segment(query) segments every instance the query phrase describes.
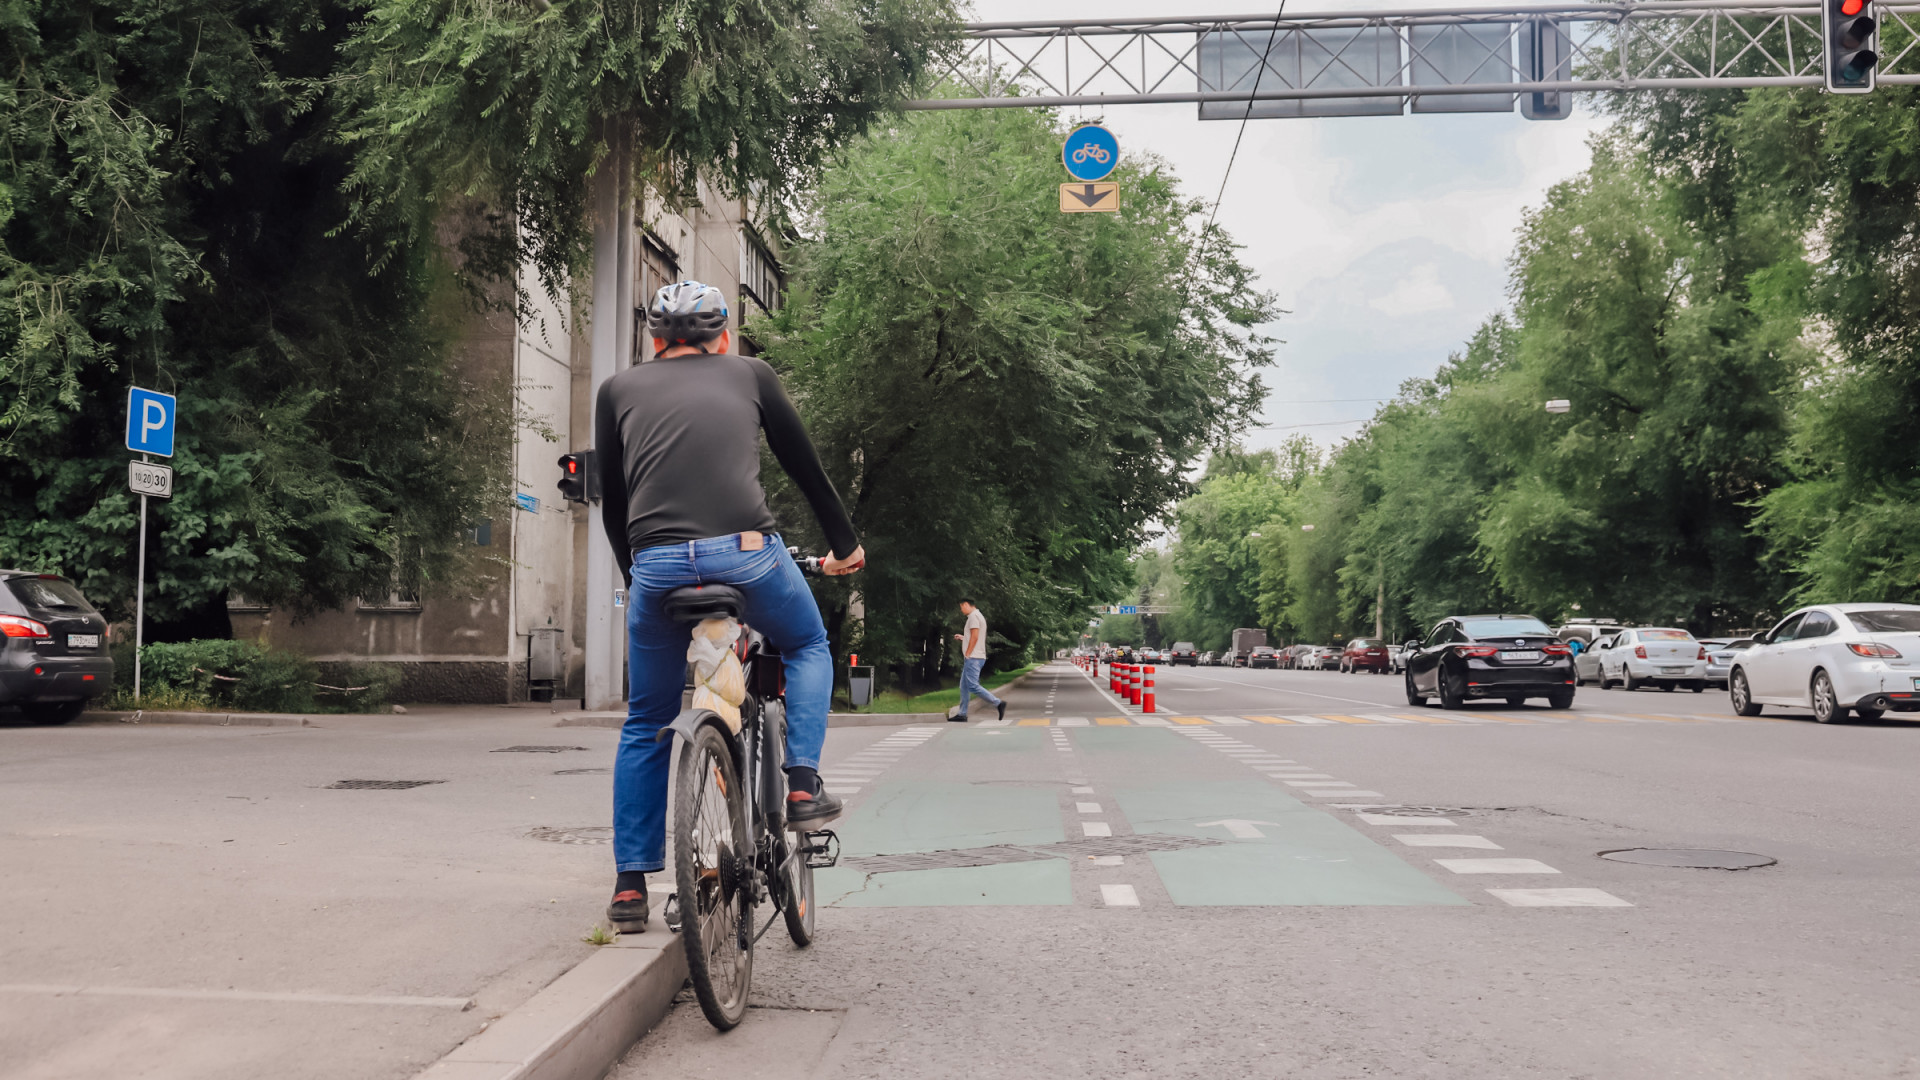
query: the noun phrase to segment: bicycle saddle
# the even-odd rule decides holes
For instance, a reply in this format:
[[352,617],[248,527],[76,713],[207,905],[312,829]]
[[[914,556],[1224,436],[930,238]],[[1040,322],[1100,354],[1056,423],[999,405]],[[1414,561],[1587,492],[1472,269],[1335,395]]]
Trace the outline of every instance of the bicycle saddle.
[[662,611],[675,622],[692,623],[712,618],[739,618],[744,610],[745,596],[733,586],[722,584],[706,584],[679,588],[671,591],[662,600]]

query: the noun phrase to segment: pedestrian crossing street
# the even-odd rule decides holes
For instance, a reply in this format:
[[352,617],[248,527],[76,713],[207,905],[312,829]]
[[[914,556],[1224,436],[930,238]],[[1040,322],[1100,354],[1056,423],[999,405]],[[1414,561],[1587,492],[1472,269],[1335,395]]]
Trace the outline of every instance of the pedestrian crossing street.
[[1067,727],[1112,726],[1178,727],[1276,725],[1420,725],[1449,726],[1587,723],[1606,724],[1637,723],[1728,723],[1777,722],[1784,718],[1764,716],[1749,718],[1732,715],[1686,715],[1638,713],[1555,712],[1550,711],[1417,713],[1411,711],[1402,713],[1243,715],[1206,715],[1136,714],[1124,716],[1075,717],[1071,716],[1013,717],[976,723],[972,726],[1044,726]]

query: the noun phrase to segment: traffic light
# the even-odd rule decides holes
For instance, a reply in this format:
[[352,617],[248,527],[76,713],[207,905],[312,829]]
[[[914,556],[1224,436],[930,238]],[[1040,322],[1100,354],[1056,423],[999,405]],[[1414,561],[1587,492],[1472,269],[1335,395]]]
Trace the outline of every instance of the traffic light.
[[597,500],[599,496],[599,484],[594,465],[594,451],[589,450],[562,455],[557,461],[563,473],[558,487],[564,499],[569,502],[584,503]]
[[1823,0],[1824,77],[1826,89],[1832,93],[1868,94],[1875,88],[1877,56],[1877,23],[1870,9],[1870,0]]

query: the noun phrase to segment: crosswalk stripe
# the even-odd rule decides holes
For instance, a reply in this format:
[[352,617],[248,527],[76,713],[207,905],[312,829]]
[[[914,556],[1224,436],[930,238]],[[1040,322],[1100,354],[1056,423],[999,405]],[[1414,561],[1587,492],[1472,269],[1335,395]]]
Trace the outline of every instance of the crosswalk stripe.
[[1141,716],[1133,719],[1133,723],[1139,726],[1162,727],[1167,727],[1172,726],[1167,720],[1159,717],[1149,716]]
[[1133,723],[1129,719],[1122,717],[1098,717],[1094,722],[1099,725],[1106,726],[1129,726]]
[[1373,722],[1360,717],[1335,714],[1325,714],[1325,719],[1350,724],[1367,724]]
[[1088,726],[1088,722],[1087,718],[1081,717],[1061,717],[1056,720],[1057,727],[1081,727]]
[[1224,716],[1210,715],[1203,718],[1216,724],[1228,726],[1249,726],[1252,721],[1236,716]]
[[1266,724],[1287,724],[1292,722],[1278,717],[1271,716],[1247,716],[1246,719],[1259,723]]
[[1048,726],[1050,721],[1045,718],[1028,718],[1019,720],[1018,726]]
[[1405,725],[1410,724],[1418,724],[1418,720],[1412,718],[1386,714],[1368,714],[1364,719],[1376,723]]
[[1288,717],[1291,722],[1301,724],[1309,724],[1326,725],[1338,723],[1340,721],[1310,715]]
[[1187,726],[1204,725],[1209,722],[1204,718],[1196,716],[1174,716],[1167,719],[1174,724]]

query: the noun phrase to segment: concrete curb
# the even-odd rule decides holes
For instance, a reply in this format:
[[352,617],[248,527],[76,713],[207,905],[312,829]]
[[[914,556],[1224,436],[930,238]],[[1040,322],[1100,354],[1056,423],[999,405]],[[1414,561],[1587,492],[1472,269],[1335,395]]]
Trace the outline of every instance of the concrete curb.
[[229,726],[290,727],[312,726],[317,714],[223,713],[207,712],[134,710],[130,711],[88,711],[72,722],[76,724],[106,724],[113,723]]
[[604,946],[521,1005],[420,1073],[415,1080],[601,1080],[625,1052],[664,1017],[688,975],[680,938],[657,924],[645,934],[619,936],[613,944]]

